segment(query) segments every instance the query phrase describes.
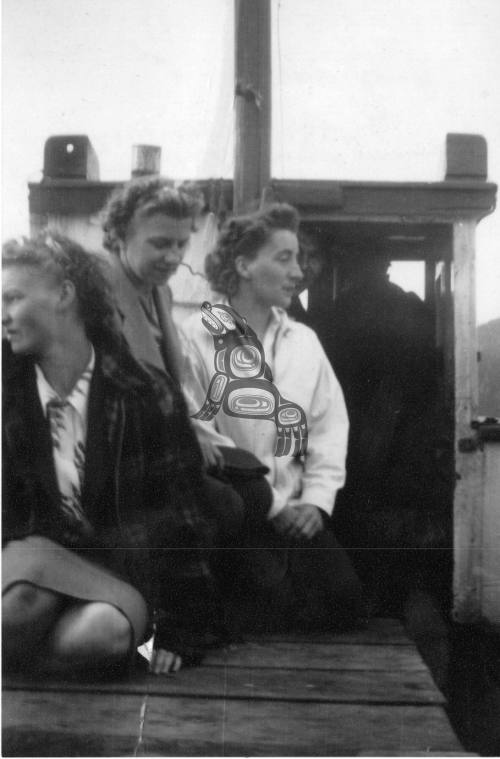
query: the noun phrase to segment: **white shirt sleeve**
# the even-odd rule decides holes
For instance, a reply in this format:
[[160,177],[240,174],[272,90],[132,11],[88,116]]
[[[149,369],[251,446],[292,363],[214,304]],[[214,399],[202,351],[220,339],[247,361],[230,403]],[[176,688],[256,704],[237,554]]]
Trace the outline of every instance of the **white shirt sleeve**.
[[333,511],[337,491],[342,488],[345,482],[345,469],[349,424],[343,393],[341,387],[321,346],[317,340],[317,350],[321,351],[320,363],[313,396],[308,415],[309,438],[302,481],[302,491],[297,503],[312,503],[331,515]]

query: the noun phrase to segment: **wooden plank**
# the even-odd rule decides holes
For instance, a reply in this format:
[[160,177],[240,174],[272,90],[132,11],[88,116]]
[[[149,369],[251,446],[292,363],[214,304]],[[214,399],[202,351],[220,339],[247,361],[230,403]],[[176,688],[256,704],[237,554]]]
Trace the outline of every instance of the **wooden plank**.
[[6,684],[6,690],[132,694],[224,698],[244,698],[293,701],[313,701],[335,703],[371,703],[442,704],[445,700],[427,671],[409,672],[393,672],[367,671],[284,669],[275,670],[239,667],[201,667],[193,669],[186,669],[171,677],[156,677],[152,675],[137,676],[123,681],[98,684],[46,680],[32,681],[10,678]]
[[377,752],[366,752],[362,751],[358,756],[398,756],[405,757],[409,756],[416,757],[464,757],[479,756],[479,754],[462,751],[430,752],[426,751],[410,753],[406,752],[399,753]]
[[377,645],[411,645],[412,641],[408,636],[400,620],[389,618],[372,618],[366,628],[339,633],[282,633],[245,635],[245,640],[265,643],[270,641],[295,642],[305,645],[311,643],[325,643],[335,645],[340,644]]
[[269,185],[268,194],[269,199],[275,202],[285,199],[287,203],[295,206],[308,207],[326,207],[330,209],[342,208],[343,204],[343,200],[342,187],[340,182],[328,180],[303,181],[291,180],[275,180],[273,179]]
[[[318,217],[329,219],[357,219],[364,221],[375,219],[435,222],[439,221],[454,222],[462,217],[479,219],[494,211],[497,185],[486,182],[438,182],[434,183],[320,180],[286,180],[272,178],[269,183],[276,200],[290,200],[300,209],[302,220]],[[123,182],[94,182],[66,179],[40,183],[29,183],[29,204],[30,214],[93,214],[101,210],[111,191]],[[254,129],[258,130],[259,113],[254,104],[239,96],[236,100],[237,106],[254,112],[249,116],[255,119]],[[232,180],[223,180],[222,184],[225,201],[228,208],[232,207],[234,193]],[[265,181],[269,171],[266,167],[266,148],[263,152],[263,164],[262,179],[256,181],[255,187]],[[210,187],[212,179],[199,180],[203,188]],[[254,175],[259,167],[254,166]]]
[[[442,709],[435,706],[380,706],[372,705],[274,702],[243,700],[175,698],[150,696],[146,702],[143,741],[139,749],[141,755],[170,756],[275,756],[280,755],[327,756],[379,752],[385,753],[452,752],[462,751]],[[141,699],[131,696],[96,695],[90,700],[86,694],[40,694],[10,693],[4,707],[3,756],[104,756],[133,755],[137,742],[136,728]]]
[[290,201],[299,208],[302,221],[315,219],[334,220],[384,221],[443,222],[452,223],[461,219],[479,219],[494,211],[497,185],[485,182],[387,182],[278,179],[272,178],[270,182],[275,198],[281,201]]
[[91,215],[100,212],[107,201],[110,193],[122,183],[67,179],[60,180],[45,180],[41,183],[29,183],[29,206],[30,214],[42,215],[46,214],[67,215]]
[[88,693],[34,693],[10,691],[4,695],[2,706],[2,756],[133,756],[138,742],[141,711],[144,699],[140,696],[126,696],[114,694],[94,694],[90,698]]
[[346,670],[409,672],[426,671],[426,667],[413,646],[369,646],[346,644],[337,646],[326,644],[310,644],[270,641],[269,643],[249,642],[245,644],[231,646],[226,649],[210,652],[205,659],[204,666],[212,666],[270,668],[274,669],[285,668],[297,669]]
[[[176,707],[176,699],[161,699],[151,698],[149,702],[145,734],[145,750],[155,754],[202,755],[274,756],[278,755],[325,756],[358,754],[361,750],[408,751],[461,751],[460,747],[441,708],[401,706],[384,707],[340,704],[294,704],[279,702],[212,700],[202,702],[185,700]],[[180,706],[183,715],[180,723],[173,717]]]

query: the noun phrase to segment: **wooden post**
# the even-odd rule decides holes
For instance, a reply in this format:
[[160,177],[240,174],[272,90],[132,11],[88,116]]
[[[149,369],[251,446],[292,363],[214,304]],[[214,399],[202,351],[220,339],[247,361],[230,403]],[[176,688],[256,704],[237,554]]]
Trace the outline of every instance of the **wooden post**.
[[433,259],[426,259],[425,264],[425,301],[428,306],[432,308],[434,307],[435,297],[435,284],[436,264]]
[[259,200],[263,189],[270,179],[271,151],[271,15],[270,0],[235,0],[235,162],[234,185],[234,210],[238,213],[249,207],[253,202]]
[[[483,592],[483,532],[485,469],[485,457],[470,426],[478,411],[478,378],[475,291],[475,229],[478,218],[464,218],[453,225],[452,287],[454,307],[455,428],[455,460],[457,479],[454,497],[454,606],[453,611],[456,621],[470,624],[480,618]],[[487,176],[487,151],[485,139],[479,135],[447,134],[447,180],[483,182]]]
[[472,622],[479,616],[481,604],[481,568],[484,455],[474,444],[474,434],[470,424],[476,417],[478,409],[478,379],[475,298],[475,256],[474,245],[476,220],[468,220],[455,223],[453,227],[453,271],[455,354],[455,448],[457,479],[454,501],[454,615],[457,621],[465,623]]

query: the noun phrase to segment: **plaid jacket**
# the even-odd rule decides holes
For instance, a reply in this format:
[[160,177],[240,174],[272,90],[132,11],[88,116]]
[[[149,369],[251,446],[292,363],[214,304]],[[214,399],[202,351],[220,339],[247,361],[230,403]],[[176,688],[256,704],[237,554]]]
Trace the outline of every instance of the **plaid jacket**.
[[162,644],[180,650],[194,628],[199,633],[192,639],[201,640],[215,613],[215,591],[207,561],[212,531],[204,513],[200,450],[190,426],[182,394],[164,374],[140,367],[125,348],[116,356],[97,350],[95,370],[90,389],[85,471],[82,504],[93,529],[92,536],[78,536],[68,545],[58,506],[59,497],[48,426],[38,398],[33,359],[14,356],[7,344],[3,356],[3,542],[37,533],[56,540],[97,560],[123,575],[143,593],[151,608],[166,608],[168,612]]

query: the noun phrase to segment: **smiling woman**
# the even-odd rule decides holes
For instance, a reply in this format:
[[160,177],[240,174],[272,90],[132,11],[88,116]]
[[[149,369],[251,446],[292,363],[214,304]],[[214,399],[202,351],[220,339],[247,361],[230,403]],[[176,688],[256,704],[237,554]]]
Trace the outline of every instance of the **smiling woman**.
[[113,193],[104,212],[104,247],[111,253],[110,260],[114,292],[121,318],[121,328],[134,353],[135,357],[169,373],[176,379],[180,379],[182,359],[177,333],[170,317],[172,296],[167,281],[181,263],[189,243],[191,231],[202,206],[202,201],[196,189],[190,186],[173,189],[171,180],[161,177],[149,177],[131,181]]
[[235,261],[236,269],[241,280],[239,289],[240,293],[235,295],[235,301],[241,300],[244,288],[248,290],[248,294],[259,308],[265,312],[274,306],[285,308],[290,306],[291,300],[302,277],[302,272],[298,262],[299,252],[298,240],[295,233],[286,229],[274,231],[253,259],[248,260],[243,256],[239,256]]
[[147,288],[164,285],[175,272],[181,262],[189,242],[192,224],[191,218],[177,219],[159,212],[149,216],[140,208],[132,218],[124,241],[120,241],[119,248],[121,261],[126,271],[142,283]]

